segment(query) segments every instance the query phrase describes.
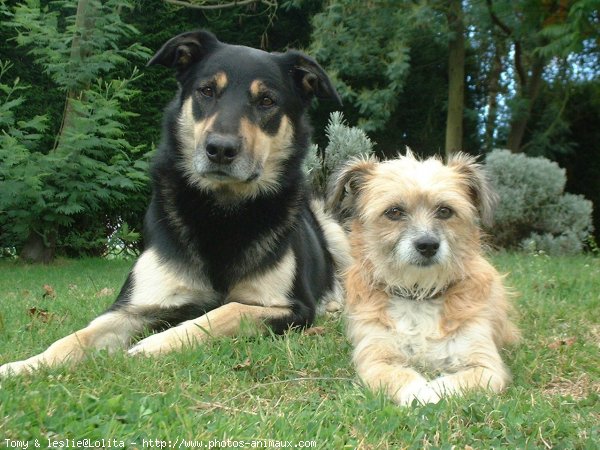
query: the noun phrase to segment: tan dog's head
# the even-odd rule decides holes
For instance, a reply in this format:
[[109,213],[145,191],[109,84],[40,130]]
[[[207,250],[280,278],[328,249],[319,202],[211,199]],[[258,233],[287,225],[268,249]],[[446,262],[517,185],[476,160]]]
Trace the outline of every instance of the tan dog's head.
[[482,167],[469,155],[458,153],[445,164],[436,158],[420,161],[408,150],[406,155],[394,160],[379,162],[375,159],[353,160],[346,165],[337,178],[330,199],[330,204],[340,204],[352,218],[352,232],[356,258],[368,260],[373,268],[374,281],[405,291],[412,296],[425,298],[441,291],[462,277],[464,263],[469,256],[480,252],[480,223],[491,223],[492,211],[496,197],[489,187]]

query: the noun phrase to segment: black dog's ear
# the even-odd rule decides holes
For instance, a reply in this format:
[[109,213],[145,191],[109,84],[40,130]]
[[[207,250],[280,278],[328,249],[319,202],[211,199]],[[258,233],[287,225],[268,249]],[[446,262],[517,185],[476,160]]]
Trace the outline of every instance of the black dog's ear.
[[200,59],[215,49],[220,43],[212,33],[202,30],[187,32],[174,37],[165,43],[162,47],[151,59],[147,64],[149,66],[157,64],[172,68],[176,68],[178,72],[182,72],[192,64]]
[[342,102],[328,75],[322,67],[312,58],[296,50],[289,50],[282,55],[287,66],[289,67],[288,72],[292,74],[294,81],[301,91],[307,100],[314,96],[321,99],[329,98],[334,100],[342,107]]
[[476,158],[461,152],[458,152],[450,157],[448,161],[448,166],[452,167],[463,175],[473,203],[476,207],[483,225],[489,227],[493,225],[493,220],[494,210],[499,200],[499,196],[494,191],[491,186],[483,166],[477,162]]

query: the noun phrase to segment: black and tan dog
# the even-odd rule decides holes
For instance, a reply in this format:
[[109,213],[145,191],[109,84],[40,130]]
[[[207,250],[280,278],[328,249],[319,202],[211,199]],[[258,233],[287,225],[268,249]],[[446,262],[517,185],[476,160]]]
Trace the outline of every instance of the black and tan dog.
[[196,344],[212,336],[239,335],[243,321],[280,333],[289,328],[310,325],[318,307],[340,294],[335,269],[348,264],[349,250],[342,229],[324,213],[321,204],[309,198],[301,166],[308,147],[310,130],[304,113],[313,97],[340,99],[324,71],[314,60],[295,50],[276,55],[247,47],[224,44],[204,30],[181,34],[168,41],[148,63],[175,68],[180,89],[166,110],[162,142],[152,165],[153,196],[145,220],[146,249],[137,260],[115,303],[85,328],[55,342],[40,355],[0,366],[0,375],[27,373],[37,368],[81,360],[90,349],[125,349],[145,330],[165,330],[143,339],[128,349],[130,354],[157,354]]

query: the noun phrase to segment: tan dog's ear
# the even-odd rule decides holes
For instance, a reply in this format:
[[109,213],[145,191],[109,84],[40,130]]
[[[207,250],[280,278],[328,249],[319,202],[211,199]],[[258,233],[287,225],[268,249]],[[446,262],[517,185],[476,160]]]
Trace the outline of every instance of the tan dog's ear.
[[463,175],[468,186],[469,191],[473,204],[477,207],[482,224],[488,227],[493,224],[493,215],[495,207],[500,199],[491,187],[484,168],[482,165],[477,163],[476,158],[461,152],[459,152],[449,157],[448,166],[453,168]]
[[354,158],[347,162],[338,173],[333,176],[328,191],[327,206],[328,210],[339,212],[340,216],[345,217],[353,214],[355,201],[366,178],[373,170],[378,161],[374,156],[359,158]]

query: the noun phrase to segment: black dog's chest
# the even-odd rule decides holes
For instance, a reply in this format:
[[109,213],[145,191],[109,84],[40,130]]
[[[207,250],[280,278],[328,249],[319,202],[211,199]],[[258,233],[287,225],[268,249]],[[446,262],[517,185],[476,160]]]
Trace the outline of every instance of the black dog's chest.
[[182,226],[179,239],[183,246],[189,246],[188,250],[200,256],[206,272],[216,291],[226,292],[231,285],[248,274],[267,269],[279,260],[288,246],[285,241],[290,233],[292,218],[295,208],[281,208],[281,198],[260,198],[244,204],[237,205],[233,208],[225,208],[209,195],[196,193],[193,197],[182,194],[177,196],[176,207]]

